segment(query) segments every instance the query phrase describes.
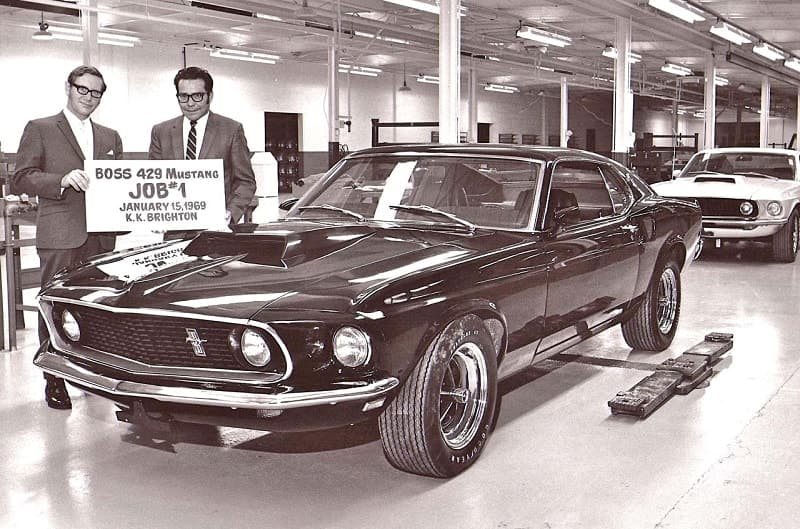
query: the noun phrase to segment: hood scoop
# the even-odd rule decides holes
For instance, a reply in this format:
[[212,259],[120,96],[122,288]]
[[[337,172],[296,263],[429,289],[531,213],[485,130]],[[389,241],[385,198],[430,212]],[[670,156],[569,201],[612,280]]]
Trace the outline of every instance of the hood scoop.
[[345,248],[374,233],[372,229],[365,226],[350,226],[322,227],[315,226],[305,230],[284,231],[280,230],[250,233],[203,232],[190,243],[184,251],[187,255],[200,257],[207,256],[213,258],[241,256],[242,262],[260,265],[283,267],[288,267],[319,258]]
[[729,183],[736,184],[736,179],[732,177],[718,176],[698,176],[693,181],[697,183],[708,182]]

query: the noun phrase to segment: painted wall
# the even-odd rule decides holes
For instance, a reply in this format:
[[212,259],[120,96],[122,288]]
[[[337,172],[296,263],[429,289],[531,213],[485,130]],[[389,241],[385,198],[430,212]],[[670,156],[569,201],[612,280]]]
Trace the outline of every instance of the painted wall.
[[[327,94],[327,66],[282,60],[277,66],[213,58],[203,51],[188,49],[186,63],[207,68],[213,75],[215,82],[212,110],[242,122],[251,150],[264,149],[263,111],[302,113],[302,133],[300,149],[307,152],[327,152],[328,139]],[[110,86],[93,118],[120,131],[127,152],[142,152],[148,149],[150,130],[153,124],[180,115],[171,78],[183,64],[182,49],[146,42],[131,49],[101,45],[97,64]],[[82,62],[82,43],[57,40],[46,42],[32,41],[29,29],[5,28],[0,34],[0,68],[5,72],[15,72],[0,87],[0,100],[3,104],[0,126],[0,141],[5,152],[15,152],[24,126],[29,119],[55,114],[61,110],[65,102],[65,80],[70,70]],[[371,145],[371,117],[385,121],[437,121],[438,86],[419,83],[408,77],[411,92],[397,92],[403,77],[389,72],[376,78],[340,75],[340,115],[352,117],[351,131],[341,128],[339,141],[354,151]],[[492,123],[492,142],[501,132],[538,133],[541,128],[541,113],[534,96],[497,94],[478,90],[478,120]],[[429,142],[431,129],[382,131],[381,141],[409,142],[414,141]],[[557,131],[557,100],[552,116]],[[466,119],[466,100],[462,97],[462,116]]]

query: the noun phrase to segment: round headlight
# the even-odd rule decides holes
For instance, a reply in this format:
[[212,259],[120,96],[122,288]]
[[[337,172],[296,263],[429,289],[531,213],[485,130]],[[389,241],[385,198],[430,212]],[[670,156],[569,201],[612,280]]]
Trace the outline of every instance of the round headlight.
[[371,354],[371,348],[369,336],[359,329],[352,327],[342,327],[336,331],[333,337],[333,351],[336,358],[343,365],[349,367],[357,367],[365,364],[369,361]]
[[774,201],[770,201],[767,205],[767,211],[769,215],[774,216],[778,216],[782,214],[782,206],[780,202]]
[[256,367],[263,367],[269,363],[271,359],[271,354],[268,346],[262,335],[251,329],[247,329],[242,333],[241,340],[241,352],[246,361]]
[[741,214],[747,216],[752,214],[754,210],[753,204],[749,201],[745,201],[740,204],[740,210]]
[[61,324],[64,335],[70,340],[74,342],[79,341],[81,334],[79,323],[75,317],[70,311],[65,309],[62,314],[61,319]]

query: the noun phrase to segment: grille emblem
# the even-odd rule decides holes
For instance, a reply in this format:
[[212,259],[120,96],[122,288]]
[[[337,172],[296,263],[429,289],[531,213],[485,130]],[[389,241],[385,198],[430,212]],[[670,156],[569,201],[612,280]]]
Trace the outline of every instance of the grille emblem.
[[206,352],[203,346],[203,343],[209,340],[201,339],[196,329],[190,328],[186,328],[187,337],[185,341],[191,345],[195,356],[202,357],[206,357]]

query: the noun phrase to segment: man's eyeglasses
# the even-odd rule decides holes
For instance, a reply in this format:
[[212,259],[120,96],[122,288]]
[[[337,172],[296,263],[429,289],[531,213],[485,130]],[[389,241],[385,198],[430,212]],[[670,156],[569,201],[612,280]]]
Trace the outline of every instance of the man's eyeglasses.
[[187,103],[190,98],[195,102],[202,102],[204,98],[207,94],[206,92],[199,92],[197,93],[193,93],[189,94],[185,93],[179,93],[175,95],[180,103]]
[[94,90],[89,88],[85,86],[72,83],[70,83],[76,90],[80,95],[85,95],[90,94],[92,98],[99,99],[103,96],[103,92],[99,90]]

